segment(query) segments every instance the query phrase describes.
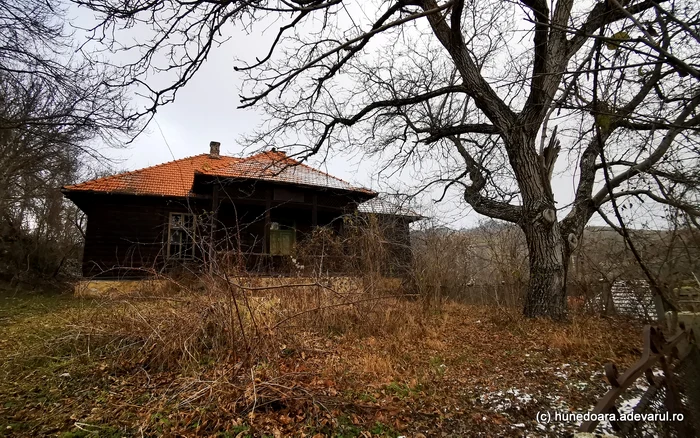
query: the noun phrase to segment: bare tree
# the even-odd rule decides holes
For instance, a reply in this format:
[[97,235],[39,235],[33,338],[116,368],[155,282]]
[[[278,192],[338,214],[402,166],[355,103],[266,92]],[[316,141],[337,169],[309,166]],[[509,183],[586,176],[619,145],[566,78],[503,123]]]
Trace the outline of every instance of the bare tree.
[[111,86],[117,71],[83,57],[71,34],[67,30],[65,4],[44,2],[39,0],[0,0],[0,260],[2,275],[12,280],[40,277],[54,279],[64,270],[68,259],[78,260],[82,229],[82,215],[75,207],[65,202],[58,188],[76,181],[88,156],[101,157],[96,143],[118,145],[138,132],[140,122],[130,119],[126,89]]
[[[74,182],[83,166],[81,159],[85,153],[75,146],[91,136],[81,126],[57,123],[59,119],[55,117],[53,123],[46,125],[29,124],[18,127],[0,129],[0,254],[2,276],[11,281],[30,279],[54,280],[66,269],[66,260],[77,260],[81,241],[82,215],[75,206],[67,204],[59,190],[61,186]],[[37,114],[52,113],[55,102],[51,94],[46,92],[41,81],[31,81],[24,87],[17,87],[13,81],[0,80],[0,120],[32,119]]]
[[[106,41],[110,48],[141,54],[124,75],[151,92],[152,105],[139,115],[152,114],[195,74],[229,21],[248,28],[273,24],[279,29],[272,46],[255,61],[238,67],[247,77],[241,106],[263,108],[271,119],[250,140],[267,143],[284,142],[302,156],[354,147],[388,159],[387,169],[435,163],[419,182],[417,190],[438,186],[445,190],[460,189],[463,199],[479,214],[517,224],[525,234],[529,258],[529,285],[524,311],[527,316],[565,317],[566,311],[566,282],[569,259],[591,217],[611,205],[643,199],[679,208],[692,217],[697,217],[698,105],[700,101],[699,32],[700,6],[692,0],[611,0],[596,2],[565,0],[524,0],[509,2],[483,0],[344,2],[339,0],[226,2],[135,0],[74,0],[100,14],[100,24],[93,29],[93,41]],[[555,200],[553,178],[559,157],[559,168],[575,169],[576,186],[574,199]],[[152,29],[152,39],[119,48],[109,36],[136,25]],[[150,88],[141,78],[156,67],[178,78],[161,89]]]
[[[125,89],[111,86],[117,76],[118,72],[102,63],[93,62],[81,53],[81,49],[74,40],[75,35],[67,31],[65,4],[59,2],[49,3],[37,0],[0,0],[0,71],[5,86],[17,89],[41,89],[47,102],[40,112],[37,107],[31,114],[4,110],[0,125],[1,130],[18,129],[32,130],[37,127],[52,126],[81,127],[85,135],[100,136],[102,140],[117,145],[138,131],[139,123],[129,117],[131,113]],[[9,102],[0,102],[5,107]],[[83,143],[82,148],[89,148]]]

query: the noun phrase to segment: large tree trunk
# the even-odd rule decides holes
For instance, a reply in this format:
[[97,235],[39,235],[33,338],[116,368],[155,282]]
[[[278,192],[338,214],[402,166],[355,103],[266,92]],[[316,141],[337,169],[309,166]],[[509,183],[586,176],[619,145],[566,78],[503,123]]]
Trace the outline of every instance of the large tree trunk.
[[551,185],[552,173],[559,149],[558,142],[553,141],[538,154],[535,142],[538,133],[531,127],[520,130],[513,130],[505,140],[510,162],[515,174],[522,198],[522,212],[517,221],[524,233],[527,241],[529,261],[529,283],[523,311],[527,317],[546,317],[559,320],[566,318],[566,278],[569,254],[567,243],[563,238],[556,213],[556,205]]
[[523,225],[528,247],[530,272],[529,284],[524,307],[524,314],[529,317],[547,317],[558,320],[566,318],[567,309],[566,292],[566,281],[569,258],[566,249],[566,243],[561,235],[557,221],[550,222],[542,218],[534,222]]

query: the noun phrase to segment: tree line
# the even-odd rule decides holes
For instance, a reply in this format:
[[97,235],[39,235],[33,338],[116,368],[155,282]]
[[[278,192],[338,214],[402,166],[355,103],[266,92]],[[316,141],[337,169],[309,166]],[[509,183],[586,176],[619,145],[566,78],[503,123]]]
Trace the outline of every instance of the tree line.
[[56,281],[76,272],[85,218],[75,206],[64,201],[60,188],[84,177],[89,170],[85,165],[92,158],[100,158],[100,145],[117,146],[135,131],[136,123],[128,118],[128,101],[125,97],[126,90],[109,86],[109,82],[115,78],[116,70],[96,63],[81,55],[74,33],[67,26],[67,5],[31,0],[1,0],[0,6],[0,275],[3,280],[15,283],[40,279]]

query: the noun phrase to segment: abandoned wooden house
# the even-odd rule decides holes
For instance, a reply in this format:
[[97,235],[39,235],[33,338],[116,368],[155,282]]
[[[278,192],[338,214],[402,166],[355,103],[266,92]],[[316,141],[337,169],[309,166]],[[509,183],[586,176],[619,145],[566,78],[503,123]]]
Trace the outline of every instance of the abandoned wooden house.
[[[376,200],[377,193],[351,184],[301,163],[274,149],[245,158],[220,155],[220,143],[211,141],[210,152],[138,170],[105,177],[63,187],[63,194],[87,215],[82,271],[84,276],[107,278],[142,277],[175,269],[200,269],[205,266],[223,266],[260,274],[342,274],[352,269],[353,261],[364,256],[350,240],[342,240],[348,233],[348,223],[378,224],[383,234],[381,240],[386,257],[381,268],[385,275],[398,275],[410,264],[409,224],[420,217],[414,213],[388,209],[386,202]],[[316,235],[333,240],[334,244],[312,244]],[[314,251],[301,251],[310,246]]]

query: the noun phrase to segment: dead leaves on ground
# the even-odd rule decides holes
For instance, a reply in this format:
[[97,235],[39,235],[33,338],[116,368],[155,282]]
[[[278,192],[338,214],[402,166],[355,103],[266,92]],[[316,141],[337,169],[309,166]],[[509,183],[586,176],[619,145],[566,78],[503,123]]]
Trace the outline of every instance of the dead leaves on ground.
[[547,434],[552,431],[535,429],[534,412],[560,403],[568,409],[580,409],[590,405],[603,390],[602,364],[609,359],[623,365],[636,359],[629,334],[640,331],[635,323],[599,318],[574,319],[567,324],[526,320],[513,313],[504,318],[502,309],[447,304],[441,312],[422,316],[423,331],[387,336],[362,337],[311,333],[298,345],[280,345],[280,353],[252,364],[232,363],[209,364],[177,373],[152,371],[133,363],[113,361],[109,358],[64,358],[66,363],[46,365],[40,377],[31,368],[0,387],[0,419],[1,435],[24,436],[90,429],[107,436],[135,435],[243,437],[247,436],[352,437],[387,436],[521,436],[526,430]]

